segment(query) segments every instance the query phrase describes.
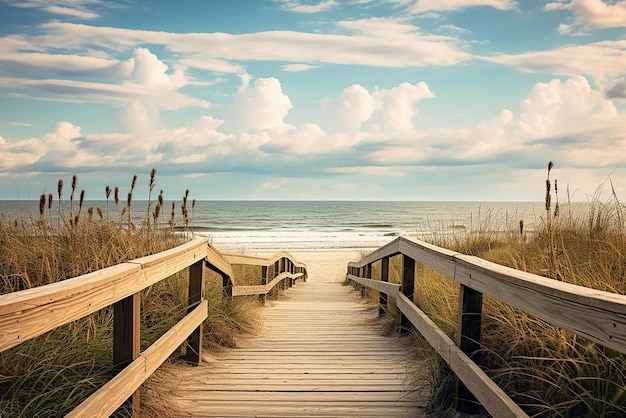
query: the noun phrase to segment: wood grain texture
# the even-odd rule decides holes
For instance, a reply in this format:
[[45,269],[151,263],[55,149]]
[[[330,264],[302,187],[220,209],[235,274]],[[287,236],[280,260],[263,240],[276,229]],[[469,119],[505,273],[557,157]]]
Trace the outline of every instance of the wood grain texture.
[[264,285],[235,286],[233,286],[232,293],[233,296],[237,296],[256,295],[265,294],[269,293],[272,289],[286,280],[296,280],[303,277],[305,275],[302,273],[297,273],[293,274],[289,273],[281,273],[281,274],[268,283]]
[[400,237],[357,262],[348,263],[349,268],[360,268],[382,258],[402,253],[444,274],[448,277],[468,287],[495,298],[553,324],[595,341],[609,348],[626,354],[626,296],[582,287],[502,266],[476,257],[465,255],[415,239],[404,237]]
[[228,253],[222,253],[225,260],[232,264],[252,265],[261,266],[268,266],[274,263],[282,258],[285,258],[291,261],[295,267],[306,268],[306,265],[297,261],[289,252],[282,251],[275,254],[268,258],[261,257],[242,254]]
[[263,326],[257,335],[239,338],[238,348],[221,355],[213,355],[196,368],[184,368],[176,393],[176,403],[187,416],[199,417],[220,416],[294,417],[303,416],[417,417],[423,416],[429,393],[423,382],[412,382],[412,367],[408,360],[408,340],[396,337],[381,337],[376,321],[379,312],[376,307],[366,306],[352,288],[336,283],[309,283],[301,283],[285,292],[280,301],[272,301],[262,310]]
[[137,390],[140,386],[171,354],[174,350],[182,344],[189,334],[201,324],[207,316],[208,301],[204,300],[192,311],[142,353],[134,361],[66,416],[70,418],[87,417],[108,417],[132,394]]
[[405,295],[399,294],[397,300],[397,306],[416,328],[419,333],[435,348],[450,367],[476,397],[484,407],[492,416],[502,418],[513,417],[520,418],[529,416],[516,404],[464,353],[456,346],[455,342],[439,329],[433,321],[422,311],[415,306]]
[[399,292],[401,287],[399,284],[395,284],[382,281],[361,278],[352,275],[348,275],[347,279],[381,292],[385,293],[391,296],[395,296],[395,294]]
[[62,325],[87,315],[134,294],[151,285],[185,268],[206,257],[207,239],[196,239],[173,249],[150,256],[134,260],[71,279],[10,294],[0,295],[0,352],[8,349]]

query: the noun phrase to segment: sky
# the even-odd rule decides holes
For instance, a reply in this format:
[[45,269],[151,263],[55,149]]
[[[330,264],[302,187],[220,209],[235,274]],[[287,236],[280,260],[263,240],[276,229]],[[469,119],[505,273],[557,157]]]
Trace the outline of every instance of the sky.
[[0,199],[38,199],[42,193],[56,193],[59,178],[70,184],[74,173],[88,200],[104,200],[106,185],[126,192],[137,174],[136,198],[147,198],[150,169],[157,168],[156,186],[169,200],[182,196],[187,188],[195,199],[314,200],[543,201],[548,161],[555,162],[551,177],[558,179],[562,197],[567,187],[572,200],[587,200],[601,187],[626,200],[626,0],[242,0],[214,1],[0,0]]

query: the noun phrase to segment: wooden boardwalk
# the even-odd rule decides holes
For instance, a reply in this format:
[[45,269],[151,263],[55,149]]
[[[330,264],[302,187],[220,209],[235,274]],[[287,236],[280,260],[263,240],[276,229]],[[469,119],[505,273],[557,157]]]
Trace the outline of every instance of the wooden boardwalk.
[[403,338],[381,336],[375,321],[377,310],[364,305],[356,291],[339,283],[315,283],[307,282],[298,284],[262,310],[263,325],[257,336],[240,339],[238,348],[211,358],[197,367],[186,369],[181,377],[176,395],[176,405],[190,417],[235,417],[248,416],[263,417],[344,416],[375,417],[419,417],[424,415],[424,408],[428,399],[428,390],[411,383],[411,369],[417,367],[406,361],[410,354]]

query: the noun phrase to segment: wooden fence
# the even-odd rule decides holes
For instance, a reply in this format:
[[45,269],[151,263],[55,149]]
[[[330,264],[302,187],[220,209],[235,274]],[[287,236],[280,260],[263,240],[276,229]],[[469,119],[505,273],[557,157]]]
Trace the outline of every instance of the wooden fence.
[[[227,259],[207,244],[207,239],[195,239],[176,248],[153,255],[137,259],[81,276],[52,284],[0,296],[0,352],[8,349],[113,304],[113,362],[115,367],[124,367],[118,374],[71,412],[68,417],[108,417],[127,400],[132,404],[133,415],[138,416],[140,407],[139,387],[182,343],[187,343],[186,360],[196,364],[201,361],[202,324],[207,315],[207,302],[204,298],[205,268],[211,268],[223,277],[223,296],[251,295],[258,294],[263,298],[276,287],[285,287],[300,278],[306,279],[306,266],[296,262],[288,253],[280,253],[269,259],[230,255]],[[140,353],[140,291],[188,267],[189,273],[188,314],[144,351]],[[262,285],[237,287],[231,265],[236,263],[262,266]]]
[[[483,293],[543,320],[622,353],[626,353],[626,296],[587,288],[570,284],[509,268],[474,257],[455,252],[414,239],[400,237],[370,254],[360,261],[348,264],[347,280],[379,291],[382,310],[386,307],[388,296],[395,297],[397,306],[401,312],[403,326],[412,325],[444,359],[460,380],[457,391],[457,408],[465,412],[475,410],[476,400],[494,417],[527,417],[526,413],[505,394],[481,369],[477,363],[480,349]],[[459,301],[459,319],[456,343],[452,341],[430,318],[413,303],[416,261],[442,273],[460,284]],[[402,255],[402,285],[388,283],[390,257]],[[381,280],[372,280],[372,263],[381,261]]]

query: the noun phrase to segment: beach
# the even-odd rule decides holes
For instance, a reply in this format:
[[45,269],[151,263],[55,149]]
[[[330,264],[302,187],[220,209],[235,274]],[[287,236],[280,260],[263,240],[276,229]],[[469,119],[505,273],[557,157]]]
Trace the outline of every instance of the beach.
[[[345,280],[348,262],[360,260],[362,256],[370,251],[365,249],[354,249],[326,250],[321,249],[317,250],[299,250],[287,251],[298,261],[306,264],[308,273],[308,280],[315,283],[326,282],[341,282]],[[271,257],[275,252],[256,252],[252,255],[257,255],[261,257]]]

